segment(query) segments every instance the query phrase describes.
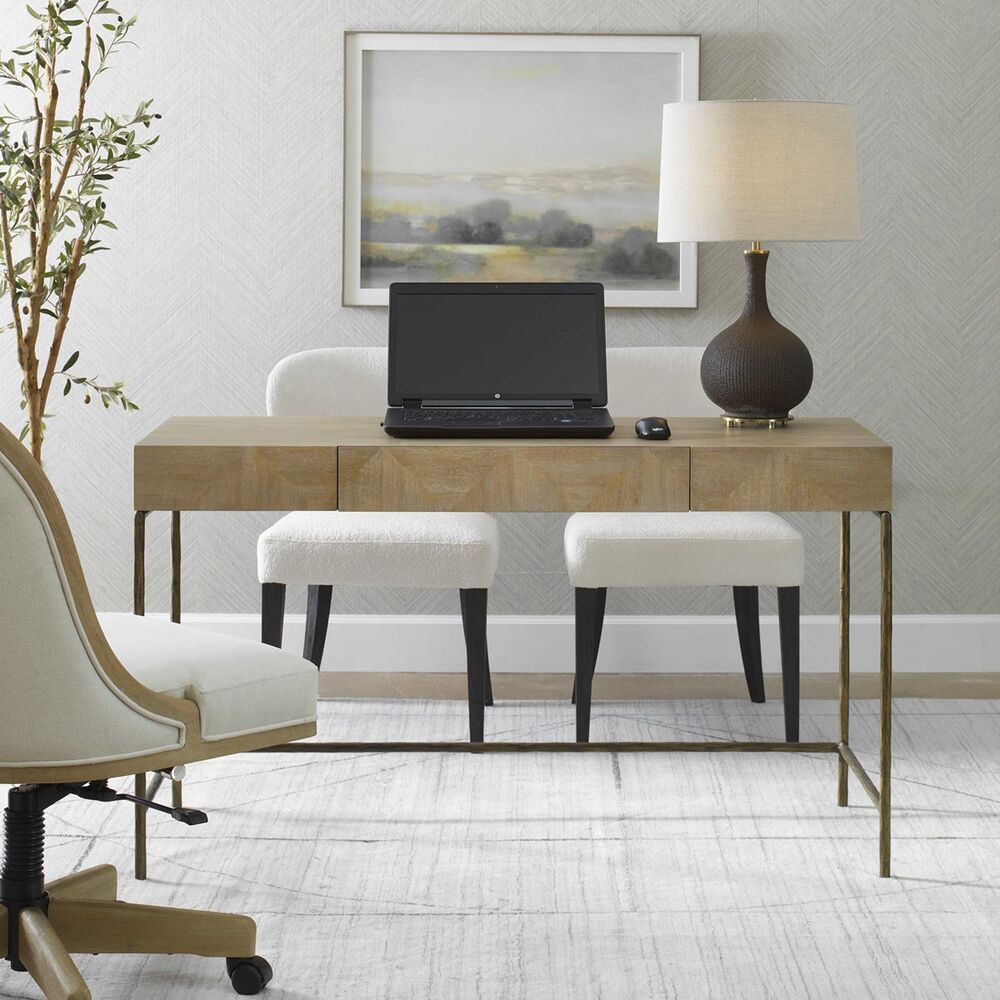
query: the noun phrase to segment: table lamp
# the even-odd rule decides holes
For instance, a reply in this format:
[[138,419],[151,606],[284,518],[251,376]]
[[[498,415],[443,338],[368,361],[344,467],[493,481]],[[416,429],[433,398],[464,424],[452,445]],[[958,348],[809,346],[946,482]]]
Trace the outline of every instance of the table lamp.
[[765,274],[769,250],[761,249],[761,242],[855,240],[860,237],[856,155],[852,109],[845,104],[789,101],[703,101],[664,105],[658,226],[659,242],[749,241],[746,251],[746,298],[742,315],[712,340],[702,357],[701,378],[706,395],[721,408],[727,425],[783,426],[791,419],[788,412],[805,398],[812,384],[813,362],[805,343],[772,316],[767,305]]

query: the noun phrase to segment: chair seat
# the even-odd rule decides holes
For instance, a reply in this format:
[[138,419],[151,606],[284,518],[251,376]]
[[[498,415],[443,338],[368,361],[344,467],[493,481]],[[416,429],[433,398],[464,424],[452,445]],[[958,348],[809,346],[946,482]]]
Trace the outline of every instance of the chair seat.
[[317,669],[306,660],[273,647],[198,628],[130,614],[100,614],[100,622],[109,643],[124,667],[143,685],[157,692],[194,701],[200,710],[203,740],[217,740],[315,721],[317,704]]
[[576,513],[567,522],[564,538],[565,557],[572,586],[587,588],[642,586],[800,586],[804,573],[804,542],[799,532],[780,516],[766,512],[684,512],[676,513]]
[[423,513],[367,512],[292,512],[261,534],[258,543],[258,574],[261,583],[331,585],[416,586],[431,588],[489,588],[496,570],[499,547],[496,521],[487,514],[430,512]]

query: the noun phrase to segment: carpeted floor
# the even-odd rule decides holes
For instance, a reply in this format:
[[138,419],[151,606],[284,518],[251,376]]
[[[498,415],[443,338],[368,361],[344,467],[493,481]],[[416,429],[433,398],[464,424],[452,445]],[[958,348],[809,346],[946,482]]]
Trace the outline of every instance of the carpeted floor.
[[[138,884],[131,877],[131,808],[67,801],[50,811],[48,870],[52,877],[105,861],[120,866],[124,899],[248,912],[259,920],[259,949],[276,968],[265,997],[362,1000],[648,1000],[984,999],[996,996],[1000,949],[1000,702],[899,700],[896,715],[894,879],[878,880],[875,812],[856,783],[847,811],[835,806],[836,765],[834,757],[797,755],[247,756],[195,766],[186,783],[186,800],[210,811],[209,825],[191,828],[150,816],[150,879]],[[778,738],[781,703],[610,702],[595,707],[593,739]],[[79,957],[95,998],[173,1000],[232,996],[221,961],[180,957]],[[323,702],[320,735],[330,739],[451,739],[465,736],[465,708],[460,702]],[[487,713],[489,738],[572,739],[572,711],[566,703],[502,703]],[[830,739],[837,728],[834,702],[804,702],[803,739]],[[876,705],[857,703],[852,743],[865,764],[874,764]],[[27,977],[0,971],[0,997],[39,997]]]

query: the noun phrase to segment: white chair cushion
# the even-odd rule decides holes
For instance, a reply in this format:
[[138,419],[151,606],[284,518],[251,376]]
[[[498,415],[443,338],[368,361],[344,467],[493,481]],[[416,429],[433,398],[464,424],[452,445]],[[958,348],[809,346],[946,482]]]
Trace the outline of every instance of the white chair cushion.
[[587,588],[642,586],[800,586],[804,573],[804,546],[801,534],[779,515],[765,512],[682,512],[678,513],[577,513],[567,521],[564,537],[566,563],[573,586]]
[[314,665],[300,657],[274,647],[198,628],[130,614],[103,614],[98,616],[106,636],[121,663],[141,684],[157,692],[195,701],[199,705],[203,739],[216,740],[314,721],[316,717],[318,673]]
[[332,512],[292,512],[261,534],[258,543],[258,571],[260,582],[325,585],[417,586],[431,588],[489,588],[494,578],[499,552],[497,522],[485,513],[418,512]]

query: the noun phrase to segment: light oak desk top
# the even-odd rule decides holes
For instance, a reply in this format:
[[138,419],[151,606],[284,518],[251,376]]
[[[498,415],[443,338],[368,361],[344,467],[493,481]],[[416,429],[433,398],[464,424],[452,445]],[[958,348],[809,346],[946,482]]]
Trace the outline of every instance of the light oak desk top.
[[673,436],[666,442],[640,440],[633,434],[634,417],[615,418],[619,429],[608,439],[403,439],[386,436],[376,418],[250,417],[175,417],[137,443],[134,454],[134,504],[136,510],[474,510],[499,511],[666,510],[798,510],[821,511],[891,510],[892,447],[850,419],[802,417],[783,429],[727,429],[718,418],[669,418]]

